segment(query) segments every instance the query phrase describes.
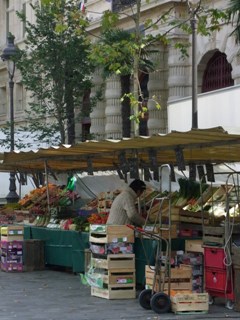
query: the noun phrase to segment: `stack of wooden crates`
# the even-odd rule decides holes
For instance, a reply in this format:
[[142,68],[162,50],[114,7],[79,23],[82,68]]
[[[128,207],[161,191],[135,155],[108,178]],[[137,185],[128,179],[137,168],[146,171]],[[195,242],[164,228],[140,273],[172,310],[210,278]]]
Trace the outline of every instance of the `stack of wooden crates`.
[[136,298],[135,262],[135,256],[133,252],[134,235],[134,231],[128,227],[123,225],[91,225],[90,230],[90,236],[89,238],[91,254],[90,266],[91,272],[91,276],[96,279],[101,279],[101,285],[97,284],[91,284],[91,295],[107,299],[123,299]]
[[7,226],[5,227],[1,227],[1,269],[2,271],[11,272],[19,272],[23,271],[23,242],[24,230],[23,226]]

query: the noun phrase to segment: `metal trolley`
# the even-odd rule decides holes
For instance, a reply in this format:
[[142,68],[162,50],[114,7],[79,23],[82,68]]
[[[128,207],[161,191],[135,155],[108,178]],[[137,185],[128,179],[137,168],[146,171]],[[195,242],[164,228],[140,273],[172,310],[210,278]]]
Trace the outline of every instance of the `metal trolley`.
[[[161,166],[159,170],[160,186],[160,194],[151,200],[150,208],[151,210],[152,204],[157,202],[159,206],[158,211],[153,224],[153,232],[158,223],[159,229],[159,233],[157,234],[138,227],[128,226],[131,228],[148,238],[157,241],[157,245],[155,259],[154,273],[152,289],[145,288],[139,295],[139,304],[145,309],[151,309],[157,313],[165,313],[171,310],[170,290],[171,278],[171,186],[172,168],[167,164]],[[166,179],[168,183],[167,195],[162,196],[163,192],[162,188],[163,180],[163,170],[166,170],[168,175]],[[167,224],[163,225],[162,216],[163,208],[166,208],[167,216]],[[165,260],[162,255],[163,244],[165,244]],[[161,235],[163,231],[168,235],[167,239]],[[166,276],[168,280],[167,290],[165,290]],[[145,221],[148,221],[148,215]]]
[[[167,240],[151,232],[145,231],[144,229],[130,225],[128,227],[145,236],[150,239],[158,241],[157,246],[155,260],[155,265],[153,269],[154,273],[152,289],[145,289],[140,292],[139,297],[139,302],[141,306],[145,309],[151,309],[157,313],[164,313],[169,312],[171,308],[170,291],[170,280],[169,267],[170,263],[168,258],[169,248],[169,244]],[[162,259],[162,254],[163,242],[165,243],[166,249],[166,259]],[[166,276],[168,276],[168,291],[167,289],[168,294],[164,292]],[[158,292],[155,292],[157,288]]]

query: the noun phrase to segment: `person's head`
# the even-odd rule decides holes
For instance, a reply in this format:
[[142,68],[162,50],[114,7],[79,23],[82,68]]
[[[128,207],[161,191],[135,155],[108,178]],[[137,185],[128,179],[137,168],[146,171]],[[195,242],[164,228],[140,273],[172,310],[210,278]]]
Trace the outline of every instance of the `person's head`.
[[134,190],[138,197],[146,190],[146,185],[143,180],[138,179],[133,180],[130,184],[129,187]]

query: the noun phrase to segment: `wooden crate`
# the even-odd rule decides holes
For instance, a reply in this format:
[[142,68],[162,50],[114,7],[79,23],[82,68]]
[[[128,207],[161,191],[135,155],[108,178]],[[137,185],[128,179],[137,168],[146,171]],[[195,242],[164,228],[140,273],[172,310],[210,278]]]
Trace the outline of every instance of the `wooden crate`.
[[193,252],[204,253],[203,242],[203,241],[199,239],[197,240],[185,240],[185,252]]
[[[148,232],[155,234],[163,238],[168,239],[169,235],[169,230],[167,230],[169,227],[169,225],[162,225],[160,228],[157,224],[154,229],[153,226],[149,225],[147,225],[144,229]],[[177,238],[178,234],[178,225],[176,224],[171,224],[170,235],[171,238],[173,239]],[[149,236],[145,235],[141,236],[144,238],[149,238]]]
[[[153,222],[157,219],[158,219],[159,214],[161,214],[161,218],[163,222],[167,219],[168,219],[169,215],[169,206],[166,206],[164,209],[163,207],[160,213],[159,210],[159,205],[157,206],[155,206],[155,210],[152,210],[152,211],[149,216],[149,220]],[[179,212],[179,207],[172,206],[170,210],[170,215],[172,223],[173,222],[179,222],[179,217],[180,219]]]
[[177,293],[177,294],[171,297],[172,309],[172,311],[176,314],[182,314],[201,313],[208,313],[209,307],[209,300],[208,293],[188,293],[181,294],[183,293]]
[[240,247],[236,247],[232,246],[232,260],[234,268],[235,266],[239,268],[240,268]]
[[226,199],[227,193],[230,193],[234,186],[232,185],[221,185],[214,193],[209,199],[206,203],[207,204],[212,205],[212,203],[217,202],[224,202]]
[[202,221],[204,225],[208,225],[209,223],[209,213],[207,212],[196,212],[180,209],[179,213],[180,215],[180,222],[184,222],[198,224],[202,224]]
[[233,264],[234,272],[234,298],[235,296],[234,305],[234,309],[236,312],[240,312],[240,265]]
[[24,240],[23,245],[23,262],[24,260],[23,266],[23,270],[25,271],[29,271],[44,270],[45,268],[45,261],[44,240],[31,239],[29,240]]
[[107,270],[107,274],[95,273],[94,273],[97,277],[102,279],[104,284],[111,285],[117,285],[122,286],[120,285],[130,284],[135,285],[135,269],[109,269],[111,270]]
[[135,285],[130,284],[126,284],[123,288],[123,285],[119,286],[120,285],[111,285],[107,287],[109,288],[103,288],[91,287],[91,296],[94,296],[107,299],[135,299],[136,297],[136,292]]
[[123,242],[134,243],[135,238],[134,237],[134,230],[133,230],[128,227],[124,225],[90,225],[90,231],[89,240],[90,242],[99,243]]
[[19,241],[23,240],[24,232],[24,227],[22,226],[9,226],[5,227],[1,227],[1,241]]
[[224,227],[216,227],[204,226],[203,229],[203,244],[206,245],[216,245],[223,246],[225,242],[225,231]]
[[94,268],[111,269],[122,269],[120,268],[127,269],[135,269],[135,254],[109,254],[104,257],[98,258],[91,257],[91,266],[96,267]]
[[84,249],[84,272],[86,273],[89,269],[89,267],[91,263],[91,250],[89,248],[85,248],[87,249]]
[[[170,285],[170,289],[173,290],[179,291],[180,290],[192,290],[192,267],[188,265],[180,265],[180,267],[176,268],[171,268]],[[154,277],[154,269],[156,269],[152,266],[145,266],[145,268],[146,288],[148,288],[152,289],[153,285]],[[155,287],[154,291],[158,292],[160,291],[159,286],[159,275],[157,275],[156,280]],[[164,290],[164,291],[168,289],[168,278],[166,275],[165,280],[164,287],[160,289]],[[161,272],[162,280],[164,277],[164,268],[162,268],[162,274]]]

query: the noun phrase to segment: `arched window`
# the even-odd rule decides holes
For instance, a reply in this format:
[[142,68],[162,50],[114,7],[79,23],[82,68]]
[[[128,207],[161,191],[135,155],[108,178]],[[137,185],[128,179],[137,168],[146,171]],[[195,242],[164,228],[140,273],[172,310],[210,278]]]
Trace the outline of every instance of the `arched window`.
[[230,63],[228,63],[226,56],[227,55],[218,51],[212,56],[212,57],[209,61],[206,67],[203,78],[202,88],[202,92],[207,92],[227,87],[235,85],[231,75],[232,68]]

